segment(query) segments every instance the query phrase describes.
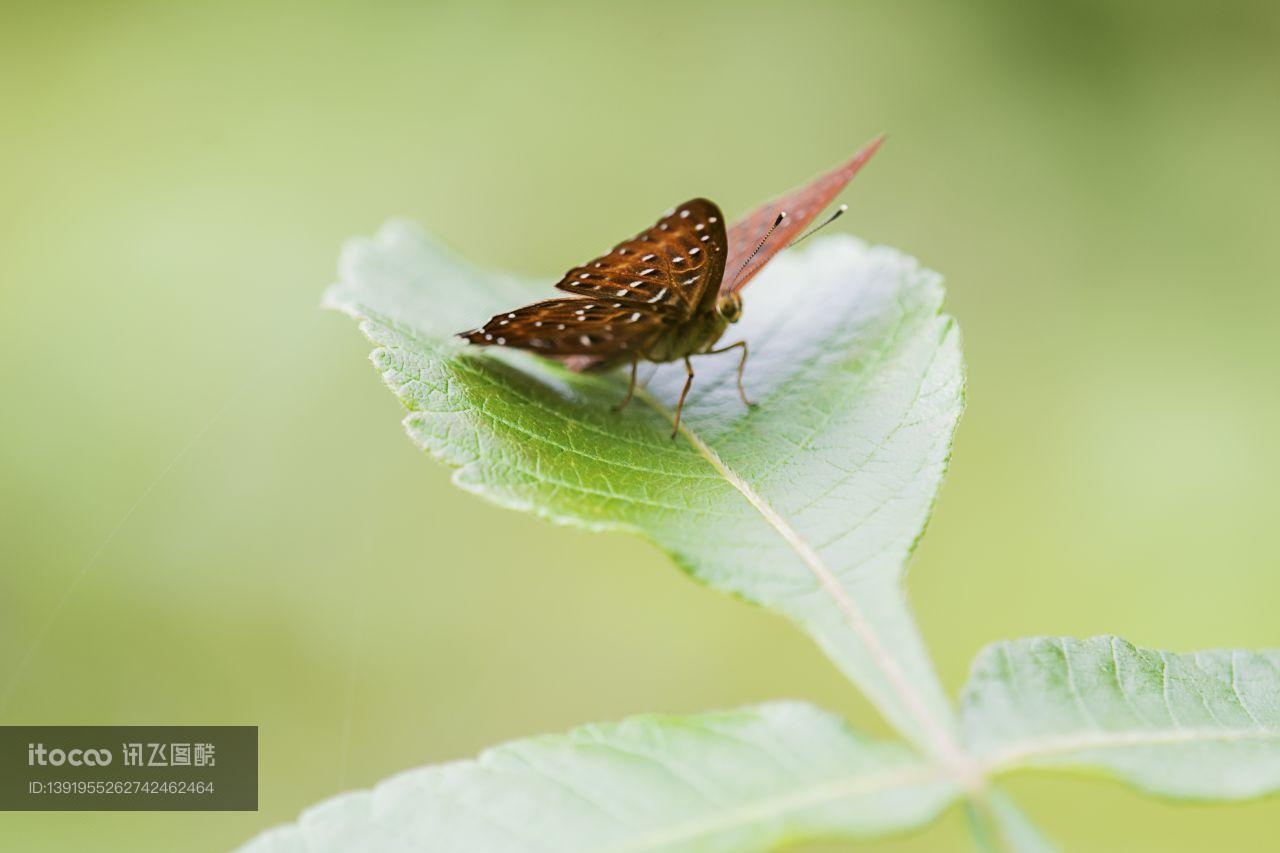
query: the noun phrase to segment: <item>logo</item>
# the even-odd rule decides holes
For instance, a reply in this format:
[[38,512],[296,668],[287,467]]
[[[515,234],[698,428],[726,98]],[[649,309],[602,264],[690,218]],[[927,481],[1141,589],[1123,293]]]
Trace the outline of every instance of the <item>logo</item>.
[[28,766],[106,766],[112,764],[113,756],[109,749],[86,749],[74,748],[67,750],[59,748],[47,749],[43,743],[28,743]]

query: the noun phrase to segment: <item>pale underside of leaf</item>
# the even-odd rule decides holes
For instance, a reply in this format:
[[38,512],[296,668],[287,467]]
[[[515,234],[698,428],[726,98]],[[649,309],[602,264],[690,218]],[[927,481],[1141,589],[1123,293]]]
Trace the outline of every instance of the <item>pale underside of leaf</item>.
[[903,570],[927,518],[944,471],[963,400],[958,331],[941,310],[939,278],[892,249],[867,247],[847,237],[832,237],[776,259],[745,293],[744,318],[721,343],[746,338],[752,351],[745,382],[760,408],[748,412],[736,397],[734,355],[695,358],[697,376],[685,410],[684,440],[670,441],[670,406],[678,396],[683,367],[659,367],[641,400],[621,414],[610,411],[626,387],[621,376],[575,375],[526,353],[466,350],[451,337],[495,313],[546,295],[547,286],[475,270],[410,226],[392,222],[373,240],[356,241],[344,252],[341,281],[326,294],[326,304],[355,316],[376,347],[372,360],[408,410],[405,425],[414,442],[455,467],[455,482],[496,502],[588,528],[632,530],[655,541],[695,578],[795,618],[906,736],[962,774],[964,759],[956,747],[954,719],[904,599]]
[[933,818],[956,796],[956,786],[904,746],[861,739],[833,715],[803,703],[779,702],[734,711],[683,717],[642,716],[614,724],[585,726],[563,736],[540,737],[494,747],[475,760],[418,769],[389,779],[372,790],[347,793],[306,811],[297,824],[268,831],[243,848],[254,853],[347,853],[351,851],[458,853],[483,850],[538,853],[582,851],[756,851],[795,841],[829,837],[868,837],[916,826]]
[[965,734],[974,754],[992,771],[1031,766],[1103,770],[1152,793],[1176,797],[1218,800],[1249,798],[1280,790],[1280,651],[1215,650],[1181,654],[1140,648],[1113,636],[1084,639],[1034,638],[993,644],[979,654],[961,700]]

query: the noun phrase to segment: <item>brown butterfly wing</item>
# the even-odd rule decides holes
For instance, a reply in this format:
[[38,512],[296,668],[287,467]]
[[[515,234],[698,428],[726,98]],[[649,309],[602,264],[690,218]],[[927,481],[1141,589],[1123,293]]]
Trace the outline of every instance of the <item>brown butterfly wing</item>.
[[494,316],[481,328],[459,335],[471,343],[483,346],[509,346],[528,350],[547,356],[560,357],[579,356],[595,360],[615,357],[630,357],[632,353],[643,352],[661,332],[676,321],[657,311],[642,311],[636,305],[578,297],[570,297],[543,301]]
[[559,359],[574,371],[602,369],[644,354],[662,333],[705,311],[713,310],[723,275],[728,246],[723,216],[717,205],[705,199],[693,199],[672,209],[650,228],[586,264],[570,270],[556,286],[575,296],[541,302],[495,316],[482,328],[459,335],[474,344],[518,347]]
[[[799,237],[817,215],[826,208],[877,150],[884,138],[878,136],[842,165],[815,178],[806,184],[756,209],[733,224],[728,233],[729,252],[726,267],[729,273],[721,285],[722,292],[739,291],[778,253]],[[745,270],[738,276],[738,269],[750,256],[783,210],[787,216]]]
[[680,319],[686,319],[713,302],[724,274],[727,242],[723,214],[714,203],[697,197],[674,208],[651,227],[630,240],[618,244],[609,253],[568,271],[556,287],[565,291],[587,297],[632,305],[645,312],[657,312]]

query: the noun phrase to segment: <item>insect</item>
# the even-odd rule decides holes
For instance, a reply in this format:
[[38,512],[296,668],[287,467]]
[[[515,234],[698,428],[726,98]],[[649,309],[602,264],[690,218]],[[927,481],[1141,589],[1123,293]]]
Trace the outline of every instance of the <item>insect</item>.
[[[721,354],[740,348],[736,387],[744,404],[752,407],[742,383],[749,352],[746,340],[716,347],[730,325],[740,320],[742,309],[741,289],[779,252],[835,220],[847,208],[843,205],[819,226],[804,234],[799,233],[829,204],[874,153],[884,138],[879,136],[846,162],[774,201],[764,204],[727,228],[717,204],[698,197],[669,210],[654,225],[593,260],[569,270],[555,286],[568,296],[544,300],[494,316],[482,327],[458,335],[474,345],[515,347],[560,360],[575,371],[606,370],[630,363],[630,379],[624,399],[614,408],[621,411],[634,396],[639,361],[683,361],[687,375],[674,413],[672,438],[678,434],[682,409],[695,375],[690,356]],[[726,282],[725,270],[736,270]]]

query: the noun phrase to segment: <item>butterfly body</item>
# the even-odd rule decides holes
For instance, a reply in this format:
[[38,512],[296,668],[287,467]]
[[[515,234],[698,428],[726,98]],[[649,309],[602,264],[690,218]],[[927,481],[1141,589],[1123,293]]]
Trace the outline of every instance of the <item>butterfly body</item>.
[[[668,211],[654,225],[589,262],[569,270],[555,286],[567,294],[495,315],[482,327],[458,335],[474,345],[516,347],[559,360],[573,370],[604,370],[630,363],[632,377],[622,407],[633,397],[638,361],[685,362],[686,381],[674,414],[673,436],[678,432],[682,407],[695,374],[689,357],[741,348],[737,385],[743,402],[749,404],[741,380],[749,349],[744,340],[716,349],[728,328],[742,316],[741,288],[786,244],[786,239],[764,250],[772,235],[798,234],[837,194],[878,147],[878,138],[847,162],[773,203],[760,207],[728,230],[716,203],[697,197]],[[726,283],[726,269],[737,271]]]
[[669,331],[657,338],[644,353],[644,359],[660,363],[675,361],[690,355],[703,354],[712,349],[728,329],[729,321],[717,312],[713,311],[693,316],[681,324],[672,326]]

